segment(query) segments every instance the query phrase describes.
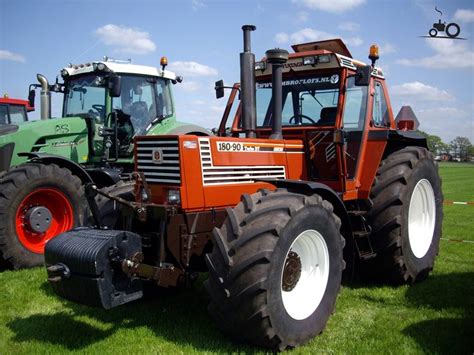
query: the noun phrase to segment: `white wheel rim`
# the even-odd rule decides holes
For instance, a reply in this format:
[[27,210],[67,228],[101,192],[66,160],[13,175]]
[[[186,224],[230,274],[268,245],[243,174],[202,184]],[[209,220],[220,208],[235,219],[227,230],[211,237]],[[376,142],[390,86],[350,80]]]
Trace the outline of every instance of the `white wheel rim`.
[[436,216],[435,198],[433,189],[430,183],[427,179],[421,179],[414,188],[409,205],[408,218],[408,234],[410,246],[413,253],[417,258],[421,258],[425,256],[429,249],[433,238]]
[[[320,303],[327,287],[329,272],[329,254],[327,245],[324,239],[320,233],[314,230],[306,230],[299,235],[293,242],[286,256],[281,275],[281,294],[284,307],[289,316],[297,320],[302,320],[307,318],[316,310]],[[283,278],[286,261],[291,251],[298,255],[301,266],[301,271],[300,276],[295,286],[289,291],[283,290]]]

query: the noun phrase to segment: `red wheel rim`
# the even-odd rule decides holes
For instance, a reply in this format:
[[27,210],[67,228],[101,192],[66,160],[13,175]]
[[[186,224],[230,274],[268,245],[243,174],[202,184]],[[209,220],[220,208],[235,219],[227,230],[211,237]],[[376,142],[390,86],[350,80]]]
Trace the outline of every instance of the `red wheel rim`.
[[[32,252],[42,254],[46,243],[51,239],[61,233],[69,230],[73,227],[74,223],[73,209],[71,204],[65,194],[59,190],[54,188],[39,188],[26,196],[21,202],[17,210],[16,217],[16,231],[21,244],[27,249]],[[37,232],[31,229],[26,219],[26,215],[30,209],[37,206],[42,206],[48,209],[51,213],[52,218],[48,229],[44,232]]]

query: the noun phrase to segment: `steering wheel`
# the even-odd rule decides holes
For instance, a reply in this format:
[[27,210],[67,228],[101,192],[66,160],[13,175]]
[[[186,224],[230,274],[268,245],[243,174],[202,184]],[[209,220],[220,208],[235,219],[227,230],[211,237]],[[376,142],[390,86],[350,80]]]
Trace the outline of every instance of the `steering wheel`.
[[95,104],[93,104],[92,107],[94,109],[98,112],[101,117],[103,117],[105,113],[105,105]]
[[316,125],[316,122],[310,117],[303,114],[296,114],[298,115],[294,115],[289,119],[289,123],[292,123],[292,121],[295,121],[296,124],[296,118],[299,117],[299,118],[307,120],[311,122],[311,123]]

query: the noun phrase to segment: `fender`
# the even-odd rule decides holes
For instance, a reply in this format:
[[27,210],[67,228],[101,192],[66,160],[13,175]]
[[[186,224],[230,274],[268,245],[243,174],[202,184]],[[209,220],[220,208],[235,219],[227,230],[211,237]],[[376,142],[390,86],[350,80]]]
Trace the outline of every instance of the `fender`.
[[121,175],[122,169],[110,167],[96,167],[92,168],[87,168],[86,171],[92,179],[96,185],[100,188],[113,185],[117,183],[121,180]]
[[83,167],[71,160],[63,157],[44,153],[30,152],[23,153],[19,153],[18,155],[27,157],[29,160],[29,162],[36,162],[48,164],[53,163],[63,168],[69,169],[72,173],[80,178],[83,183],[93,183],[94,181],[88,173]]
[[166,133],[168,135],[190,135],[205,136],[209,136],[213,135],[212,133],[205,129],[199,126],[191,124],[186,124],[184,125],[183,125],[173,129]]
[[15,145],[16,144],[12,142],[2,146],[0,146],[0,172],[8,170],[10,167]]
[[278,188],[288,188],[286,189],[306,194],[312,194],[314,193],[319,195],[324,199],[330,202],[333,206],[334,212],[341,220],[342,224],[342,228],[341,232],[346,239],[352,238],[352,228],[350,219],[345,205],[338,193],[326,185],[317,182],[309,181],[284,179],[280,180],[267,180],[263,179],[258,181],[266,182],[275,186]]

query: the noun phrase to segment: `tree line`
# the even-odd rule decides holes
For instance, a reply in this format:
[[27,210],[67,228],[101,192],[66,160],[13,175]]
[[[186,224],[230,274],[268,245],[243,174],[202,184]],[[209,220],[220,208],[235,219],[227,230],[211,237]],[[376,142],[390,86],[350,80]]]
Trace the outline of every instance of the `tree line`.
[[450,156],[455,159],[459,159],[461,161],[470,161],[474,155],[474,146],[471,144],[470,140],[466,137],[459,136],[454,139],[448,143],[443,142],[441,138],[435,135],[431,135],[423,131],[418,130],[418,132],[426,138],[429,150],[438,156],[445,155]]

